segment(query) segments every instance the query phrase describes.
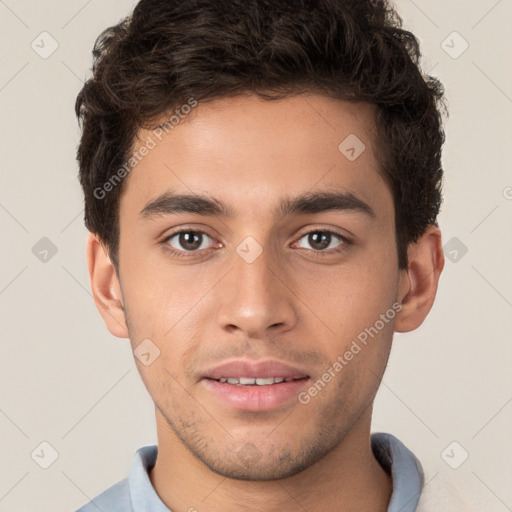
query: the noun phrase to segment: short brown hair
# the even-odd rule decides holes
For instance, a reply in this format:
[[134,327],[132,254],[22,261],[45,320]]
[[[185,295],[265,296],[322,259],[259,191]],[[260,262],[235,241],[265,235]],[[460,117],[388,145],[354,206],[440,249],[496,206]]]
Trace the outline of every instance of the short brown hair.
[[402,20],[386,0],[140,0],[131,16],[100,33],[93,50],[93,76],[86,83],[76,99],[76,113],[82,125],[82,134],[77,153],[80,180],[85,196],[85,224],[90,231],[97,234],[107,248],[114,264],[118,269],[119,225],[119,201],[123,188],[123,182],[99,199],[96,192],[127,162],[139,129],[151,127],[154,122],[192,98],[200,102],[222,97],[252,92],[270,100],[307,92],[314,92],[345,100],[368,102],[377,106],[378,158],[393,193],[399,268],[407,267],[407,247],[421,236],[429,225],[435,224],[442,200],[442,182],[441,149],[444,142],[441,107],[445,109],[442,84],[433,77],[423,75],[419,68],[420,51],[418,41],[412,33],[401,28]]

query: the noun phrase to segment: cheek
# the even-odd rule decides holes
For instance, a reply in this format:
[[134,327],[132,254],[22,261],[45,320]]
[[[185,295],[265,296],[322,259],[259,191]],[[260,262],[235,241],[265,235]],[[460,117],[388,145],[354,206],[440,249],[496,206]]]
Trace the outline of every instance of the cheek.
[[202,289],[207,285],[191,267],[176,267],[172,268],[170,263],[166,264],[164,256],[158,250],[154,250],[145,256],[139,251],[134,251],[124,259],[124,265],[121,270],[123,295],[129,308],[132,325],[139,330],[144,329],[141,335],[163,337],[183,317],[187,315],[204,292]]
[[137,362],[139,373],[146,388],[153,401],[161,410],[168,411],[177,411],[180,407],[180,403],[186,401],[187,395],[184,389],[186,389],[186,384],[179,375],[174,375],[173,367],[168,360],[166,354],[162,353],[160,357],[149,366],[141,365]]
[[341,340],[356,336],[359,331],[374,324],[381,314],[385,313],[393,304],[396,298],[399,274],[393,260],[384,256],[380,260],[369,255],[365,255],[353,265],[344,265],[318,270],[317,274],[302,272],[297,272],[300,280],[296,289],[300,290],[298,294],[310,308],[313,313],[324,322],[328,328],[325,332],[332,335],[336,334]]

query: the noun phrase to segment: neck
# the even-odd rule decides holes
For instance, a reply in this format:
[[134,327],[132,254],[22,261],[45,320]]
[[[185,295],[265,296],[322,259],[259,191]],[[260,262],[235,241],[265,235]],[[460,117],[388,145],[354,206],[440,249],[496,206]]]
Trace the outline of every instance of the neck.
[[291,477],[270,481],[248,481],[226,478],[214,472],[193,456],[178,438],[157,409],[158,456],[155,465],[149,474],[151,482],[160,498],[172,512],[190,512],[206,510],[210,512],[238,512],[242,506],[246,512],[259,512],[263,509],[269,512],[294,512],[299,509],[312,511],[340,512],[357,509],[378,512],[387,512],[392,490],[392,482],[390,477],[382,468],[375,458],[371,449],[370,438],[371,405],[356,422],[341,442],[335,449],[311,466]]

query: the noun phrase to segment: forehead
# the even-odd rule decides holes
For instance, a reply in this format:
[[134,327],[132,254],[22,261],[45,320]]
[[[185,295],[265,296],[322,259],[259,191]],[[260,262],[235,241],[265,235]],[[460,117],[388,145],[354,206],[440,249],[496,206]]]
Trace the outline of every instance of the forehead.
[[274,199],[301,194],[314,188],[344,190],[374,204],[379,210],[379,202],[389,202],[391,197],[380,171],[375,152],[375,108],[370,104],[345,102],[320,95],[300,95],[278,100],[264,100],[254,95],[217,99],[197,105],[190,114],[179,118],[179,122],[168,128],[168,133],[142,130],[134,147],[135,152],[152,140],[152,148],[131,172],[121,203],[121,208],[129,202],[143,208],[148,201],[170,189],[183,193],[207,194],[243,208],[245,212],[258,212],[266,204],[275,211]]

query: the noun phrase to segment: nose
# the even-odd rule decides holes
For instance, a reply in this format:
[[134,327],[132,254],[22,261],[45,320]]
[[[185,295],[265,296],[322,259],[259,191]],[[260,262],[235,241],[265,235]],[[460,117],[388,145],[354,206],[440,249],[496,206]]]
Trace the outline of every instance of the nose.
[[221,284],[218,290],[220,306],[218,310],[218,321],[221,328],[230,332],[241,331],[247,338],[264,339],[293,328],[297,320],[297,311],[293,300],[294,296],[292,290],[293,286],[288,277],[285,269],[269,251],[264,250],[253,262],[247,261],[235,252],[232,259],[233,267]]

